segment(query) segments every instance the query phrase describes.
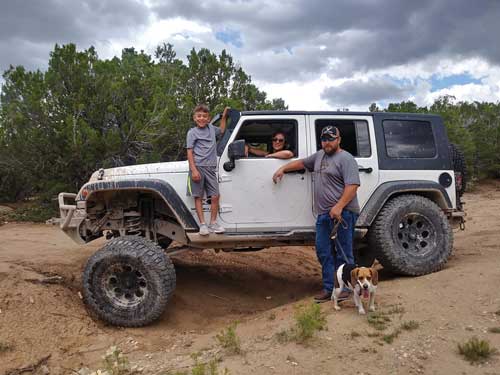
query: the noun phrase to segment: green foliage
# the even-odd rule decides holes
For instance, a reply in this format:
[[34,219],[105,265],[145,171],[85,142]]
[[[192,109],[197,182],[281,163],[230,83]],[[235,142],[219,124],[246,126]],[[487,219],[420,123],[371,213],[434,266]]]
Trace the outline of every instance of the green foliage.
[[191,51],[186,63],[177,58],[172,45],[167,43],[157,47],[154,58],[132,48],[123,49],[121,56],[108,60],[101,60],[93,47],[79,52],[74,44],[55,46],[51,52],[47,72],[27,71],[23,66],[11,67],[3,74],[4,82],[0,96],[0,201],[18,201],[28,197],[44,195],[51,197],[63,190],[76,191],[96,169],[147,162],[172,161],[184,159],[185,136],[191,124],[191,112],[195,105],[202,102],[208,104],[214,113],[219,112],[227,105],[243,110],[270,109],[286,109],[283,99],[268,100],[266,94],[253,85],[250,78],[225,50],[216,55],[205,49]]
[[291,341],[295,341],[299,343],[305,343],[313,337],[316,332],[326,328],[326,317],[318,304],[314,303],[306,306],[299,306],[295,312],[295,325],[290,329],[286,329],[279,332],[275,335],[276,340],[281,344],[285,344]]
[[240,341],[236,333],[236,329],[237,323],[235,322],[224,330],[220,332],[220,333],[216,335],[216,339],[219,345],[223,348],[230,354],[240,354],[242,353]]
[[477,337],[473,337],[466,342],[462,344],[458,344],[458,351],[465,359],[471,363],[480,363],[484,362],[497,352],[495,348],[491,347],[488,341],[478,339]]
[[42,223],[51,218],[57,216],[58,212],[57,212],[56,208],[52,202],[48,203],[37,200],[33,201],[24,203],[12,211],[0,212],[0,222],[4,221],[7,222],[13,221],[22,222],[40,222]]
[[325,329],[326,325],[326,319],[325,315],[321,310],[319,304],[313,303],[307,306],[298,308],[295,313],[295,319],[296,323],[293,331],[295,340],[299,342],[304,342],[312,338],[315,332],[321,330]]

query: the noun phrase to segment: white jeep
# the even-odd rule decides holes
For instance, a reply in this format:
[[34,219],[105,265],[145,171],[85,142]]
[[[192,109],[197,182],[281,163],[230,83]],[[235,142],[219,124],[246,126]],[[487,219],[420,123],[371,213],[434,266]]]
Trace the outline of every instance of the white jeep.
[[[281,111],[242,112],[230,110],[226,133],[218,142],[218,174],[221,197],[219,217],[227,233],[200,236],[193,198],[186,196],[188,161],[128,166],[96,171],[77,194],[60,193],[61,229],[77,242],[86,243],[104,235],[110,241],[88,260],[83,277],[84,301],[98,317],[112,324],[124,326],[141,326],[152,322],[162,314],[175,287],[175,271],[169,255],[183,250],[213,248],[228,251],[250,251],[272,246],[295,246],[314,245],[315,231],[315,214],[313,210],[312,174],[305,171],[288,173],[279,185],[272,182],[272,174],[288,160],[259,157],[245,157],[245,143],[261,149],[269,149],[272,135],[277,129],[284,133],[295,158],[305,158],[320,149],[319,135],[323,126],[334,125],[341,131],[343,148],[353,154],[358,163],[361,182],[358,195],[361,211],[356,227],[358,260],[365,256],[377,257],[386,269],[406,275],[420,275],[436,271],[443,267],[452,251],[453,237],[452,227],[463,227],[464,214],[460,197],[465,187],[465,173],[463,156],[448,140],[442,118],[434,115],[383,113]],[[204,209],[209,210],[210,202],[205,200]],[[220,115],[212,121],[217,125]]]

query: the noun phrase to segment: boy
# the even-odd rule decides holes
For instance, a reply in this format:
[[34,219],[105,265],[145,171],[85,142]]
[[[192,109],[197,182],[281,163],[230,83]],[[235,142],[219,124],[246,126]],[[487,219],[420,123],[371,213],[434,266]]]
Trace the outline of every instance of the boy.
[[[216,138],[222,135],[225,131],[227,114],[229,107],[225,107],[221,120],[220,128],[209,124],[210,119],[208,107],[202,104],[195,107],[193,114],[193,120],[196,126],[188,131],[186,145],[189,165],[188,186],[188,195],[194,196],[196,212],[200,223],[199,234],[204,236],[212,232],[219,234],[224,233],[225,229],[217,222],[217,216],[219,208],[219,201],[220,197],[217,176],[217,165]],[[206,196],[211,198],[211,218],[209,227],[206,225],[202,206],[202,199],[206,191]]]

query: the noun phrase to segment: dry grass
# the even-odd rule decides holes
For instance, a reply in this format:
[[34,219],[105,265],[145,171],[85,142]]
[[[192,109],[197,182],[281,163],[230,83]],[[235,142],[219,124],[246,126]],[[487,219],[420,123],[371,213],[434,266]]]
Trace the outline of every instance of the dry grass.
[[368,313],[367,319],[368,323],[374,328],[381,331],[386,329],[391,320],[389,316],[385,313],[381,312],[374,312],[369,314]]
[[466,342],[462,344],[458,344],[458,351],[465,359],[471,363],[483,363],[489,359],[497,352],[495,348],[491,347],[488,341],[478,339],[477,337],[473,337]]
[[215,336],[215,337],[221,347],[225,349],[229,354],[241,354],[242,352],[240,341],[236,333],[236,329],[237,323],[235,322]]
[[417,329],[420,327],[420,323],[416,321],[412,320],[404,322],[401,325],[401,329],[408,331],[412,331]]

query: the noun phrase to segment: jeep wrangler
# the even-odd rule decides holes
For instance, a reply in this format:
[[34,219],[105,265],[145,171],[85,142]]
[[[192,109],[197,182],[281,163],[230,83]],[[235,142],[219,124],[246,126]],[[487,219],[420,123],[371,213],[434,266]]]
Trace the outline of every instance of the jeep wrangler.
[[[361,210],[356,226],[357,256],[376,256],[386,269],[405,275],[421,275],[441,270],[451,253],[453,244],[453,227],[464,226],[464,214],[461,196],[465,188],[465,166],[463,156],[455,146],[449,143],[442,119],[435,115],[383,113],[279,111],[239,112],[231,109],[226,131],[217,143],[219,184],[221,196],[219,219],[227,233],[200,236],[193,198],[186,196],[187,161],[128,166],[96,171],[77,194],[61,193],[59,197],[61,229],[80,244],[105,236],[109,241],[88,260],[83,275],[83,297],[90,310],[100,318],[114,325],[127,326],[143,326],[157,319],[163,312],[175,288],[176,276],[170,256],[181,251],[210,248],[228,251],[251,251],[273,246],[294,246],[315,245],[315,214],[313,210],[312,174],[305,171],[288,173],[280,184],[272,183],[272,174],[288,160],[245,156],[245,143],[265,150],[270,148],[271,136],[277,129],[284,132],[295,158],[304,158],[320,149],[319,133],[324,126],[335,125],[342,135],[341,146],[357,159],[361,182],[358,193]],[[208,198],[204,203],[204,210],[209,211],[210,203]],[[211,121],[216,125],[220,118],[219,114]]]

